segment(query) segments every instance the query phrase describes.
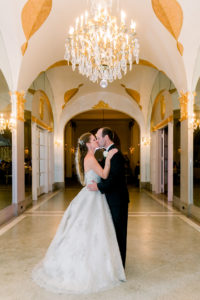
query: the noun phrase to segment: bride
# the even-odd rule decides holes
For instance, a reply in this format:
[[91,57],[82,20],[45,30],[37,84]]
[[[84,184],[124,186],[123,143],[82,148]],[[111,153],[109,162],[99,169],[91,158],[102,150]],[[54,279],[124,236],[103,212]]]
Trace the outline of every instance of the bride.
[[[33,269],[32,276],[33,280],[39,285],[55,293],[69,293],[80,294],[97,292],[108,289],[126,280],[115,232],[107,202],[104,194],[99,191],[93,192],[89,191],[85,186],[72,201],[65,212],[54,238],[51,243],[43,260]],[[82,185],[88,185],[92,180],[99,182],[101,177],[105,179],[108,177],[110,166],[110,161],[112,157],[117,151],[116,149],[109,151],[106,158],[104,170],[103,170],[93,155],[98,145],[96,139],[91,133],[85,133],[79,138],[76,156],[76,168],[79,179]]]

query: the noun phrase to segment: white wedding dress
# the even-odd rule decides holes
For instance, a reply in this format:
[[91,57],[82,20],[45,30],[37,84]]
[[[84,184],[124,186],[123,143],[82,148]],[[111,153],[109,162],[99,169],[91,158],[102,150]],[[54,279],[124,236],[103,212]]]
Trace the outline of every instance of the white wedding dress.
[[[98,191],[89,191],[85,186],[72,201],[64,214],[55,236],[50,245],[44,258],[34,269],[32,273],[32,278],[38,285],[56,293],[70,293],[81,294],[98,292],[112,287],[126,280],[115,232],[109,208],[105,196]],[[99,182],[100,178],[93,170],[89,170],[85,175],[85,179],[86,185],[93,180]]]

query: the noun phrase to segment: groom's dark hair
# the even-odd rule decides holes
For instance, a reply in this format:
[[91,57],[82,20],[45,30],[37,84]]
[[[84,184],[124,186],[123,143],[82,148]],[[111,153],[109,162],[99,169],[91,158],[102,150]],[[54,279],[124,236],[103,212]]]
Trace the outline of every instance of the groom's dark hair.
[[107,127],[103,127],[105,128],[102,128],[102,137],[105,137],[107,134],[109,138],[112,142],[114,139],[114,134],[111,128]]

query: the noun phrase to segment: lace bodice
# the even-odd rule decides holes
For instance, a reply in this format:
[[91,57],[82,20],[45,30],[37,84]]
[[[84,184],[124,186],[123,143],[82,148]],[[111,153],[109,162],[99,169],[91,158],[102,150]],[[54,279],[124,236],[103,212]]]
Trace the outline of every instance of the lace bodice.
[[86,185],[90,183],[92,183],[92,181],[94,181],[98,183],[99,181],[100,183],[100,176],[99,176],[91,169],[85,173],[85,183]]

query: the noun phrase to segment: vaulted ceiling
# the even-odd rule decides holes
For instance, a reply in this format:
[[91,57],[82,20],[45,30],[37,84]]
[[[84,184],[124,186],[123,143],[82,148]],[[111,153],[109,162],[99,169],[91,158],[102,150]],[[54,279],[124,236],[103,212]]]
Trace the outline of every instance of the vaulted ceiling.
[[[0,1],[0,67],[10,90],[27,91],[40,73],[45,71],[55,95],[77,87],[80,83],[85,83],[80,89],[80,93],[84,94],[96,92],[101,93],[117,93],[127,94],[126,88],[139,91],[145,86],[149,91],[147,99],[151,93],[154,81],[159,72],[163,72],[173,83],[179,93],[182,90],[194,90],[200,74],[200,20],[199,16],[200,8],[199,0],[139,0],[113,0],[113,7],[112,14],[119,15],[121,9],[125,10],[127,23],[132,19],[137,23],[137,32],[140,43],[140,65],[133,68],[125,77],[109,85],[108,89],[103,91],[98,84],[93,84],[77,72],[72,72],[71,66],[62,66],[65,48],[64,46],[69,27],[75,23],[75,19],[82,14],[85,10],[89,10],[89,0],[61,0],[57,1],[45,0],[13,0],[9,1]],[[61,65],[48,70],[46,70],[58,61]]]

